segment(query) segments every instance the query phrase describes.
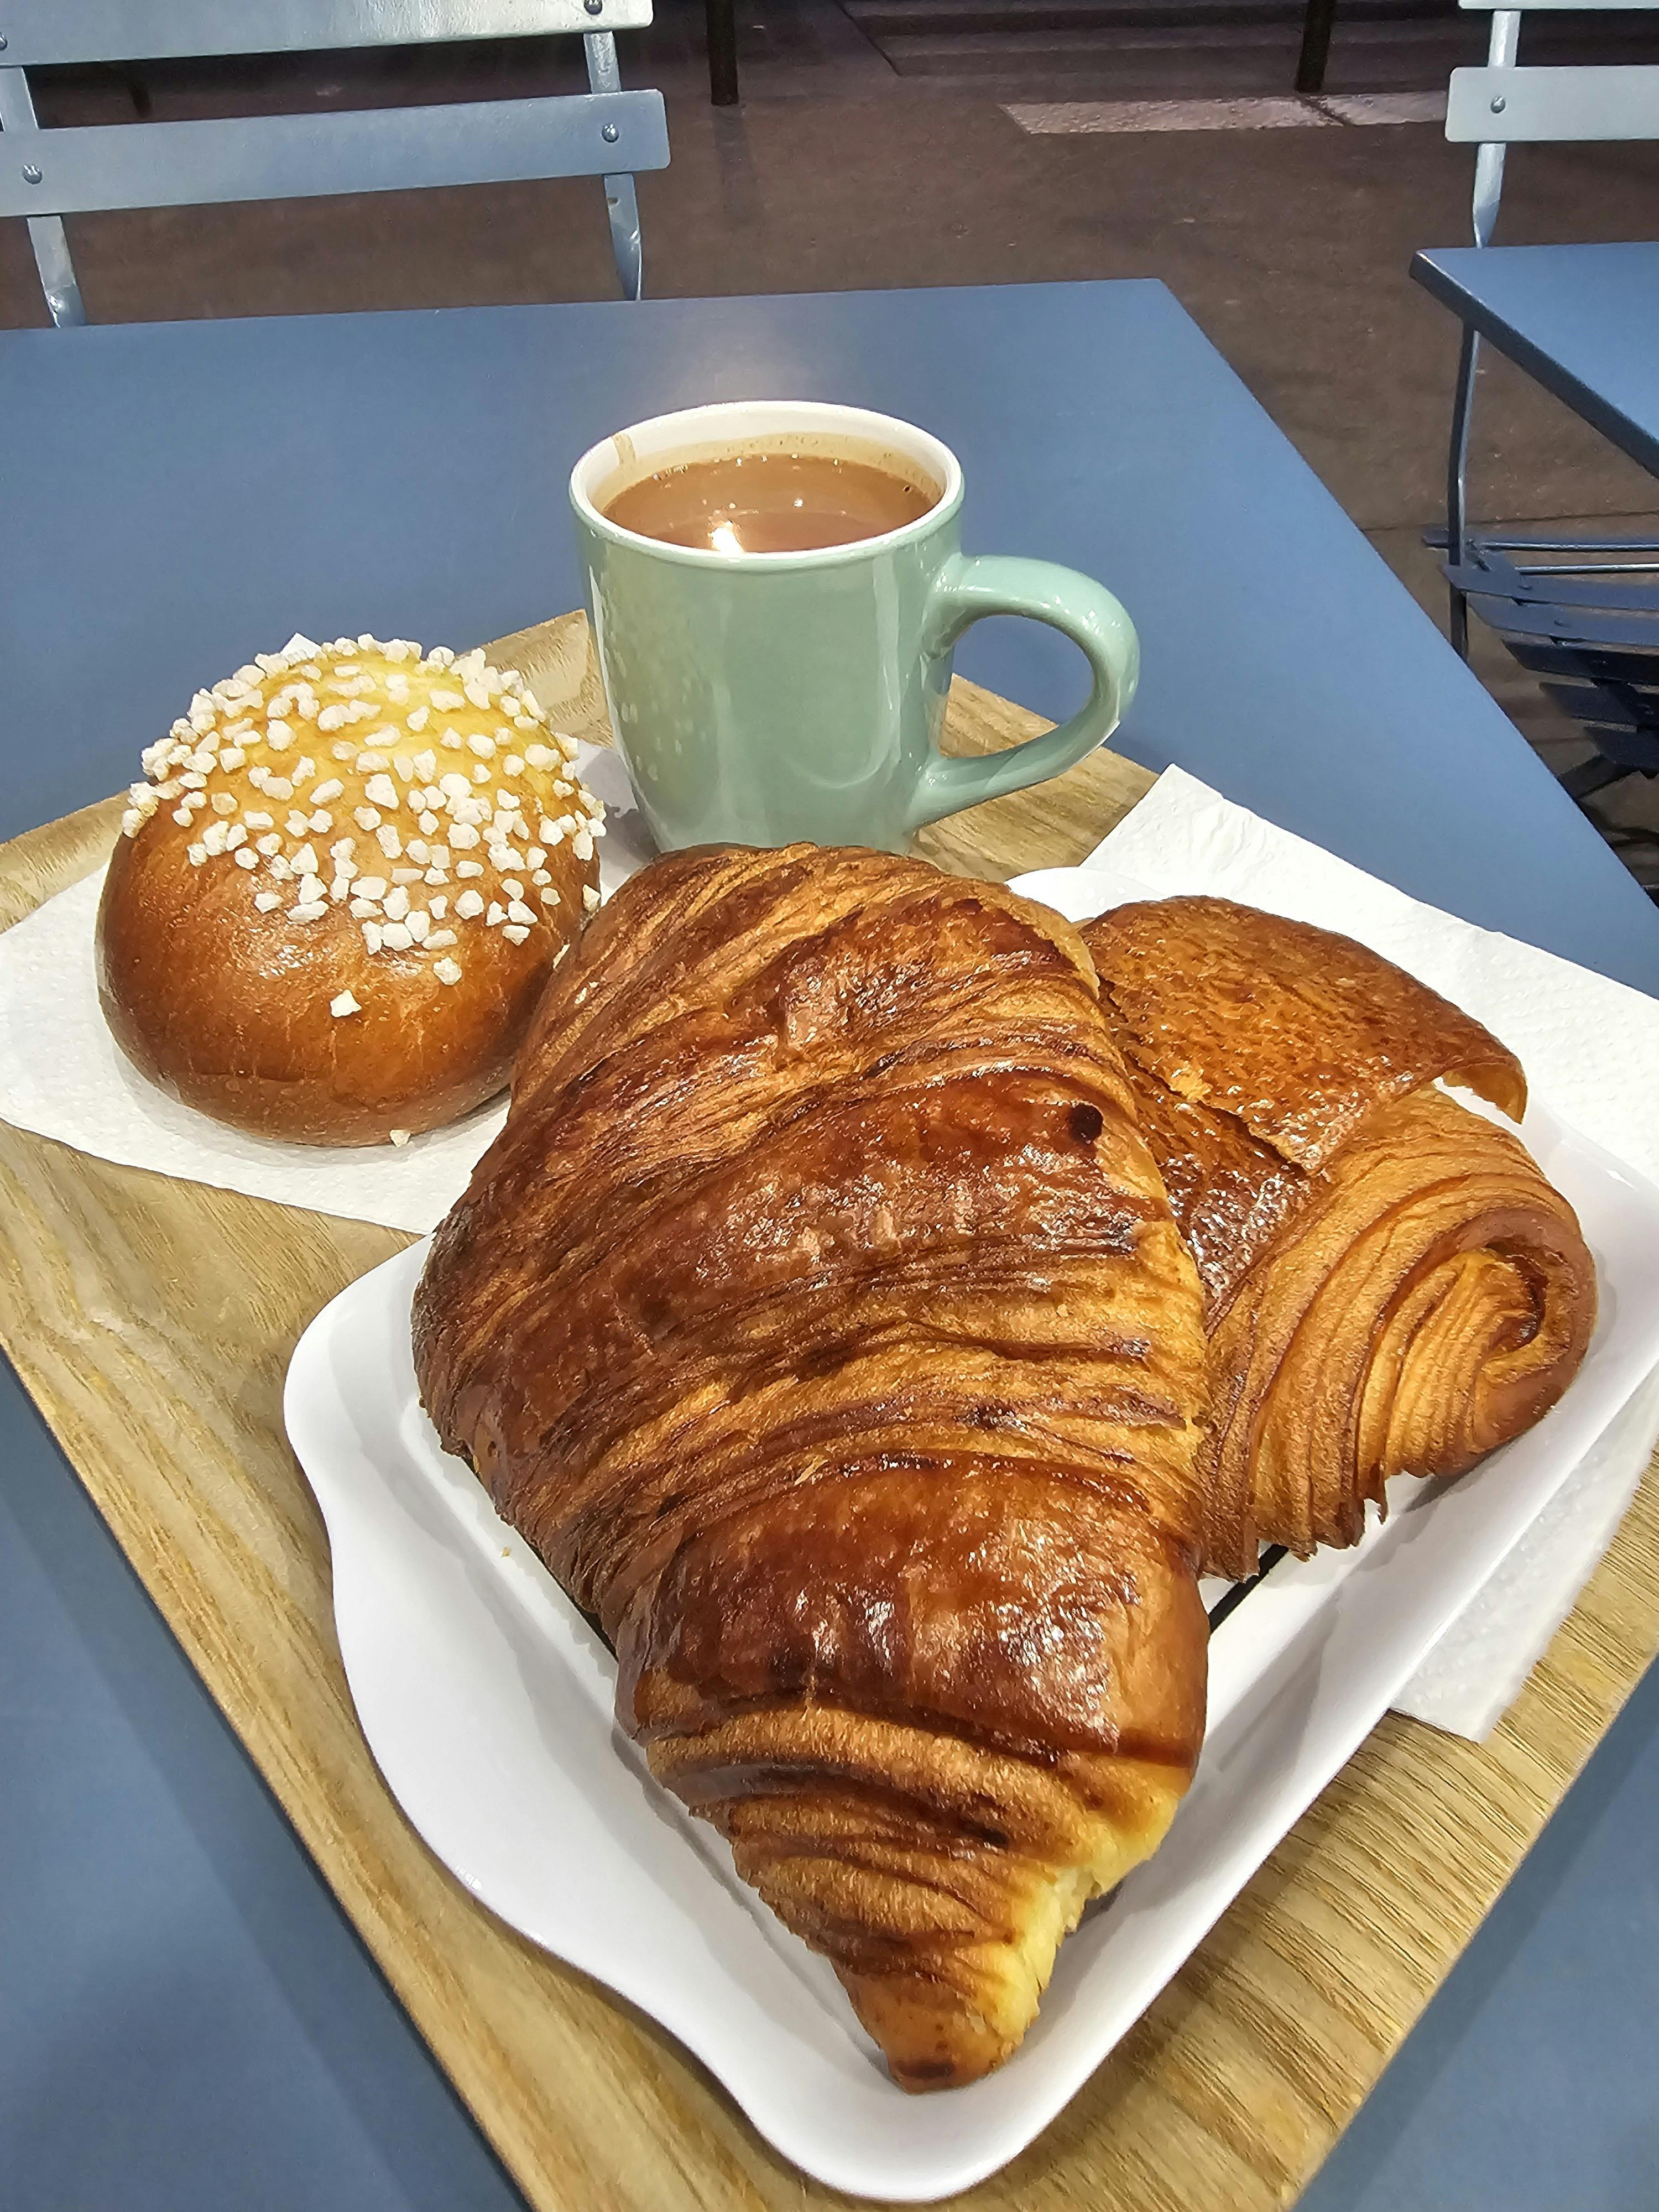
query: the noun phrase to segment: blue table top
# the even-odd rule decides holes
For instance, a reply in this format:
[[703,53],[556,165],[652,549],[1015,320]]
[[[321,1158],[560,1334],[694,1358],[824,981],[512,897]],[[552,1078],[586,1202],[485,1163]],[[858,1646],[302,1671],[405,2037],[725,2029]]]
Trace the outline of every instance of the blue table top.
[[1416,255],[1411,273],[1425,288],[1644,466],[1659,474],[1659,242],[1434,249]]
[[[1161,286],[1133,284],[348,318],[0,335],[6,526],[0,535],[0,829],[15,830],[116,787],[192,690],[299,628],[397,632],[458,643],[501,633],[577,601],[561,485],[571,459],[607,428],[693,398],[776,391],[838,397],[919,417],[953,442],[968,468],[969,547],[1045,555],[1093,569],[1121,592],[1141,626],[1148,674],[1124,744],[1153,764],[1174,758],[1261,811],[1427,896],[1648,986],[1659,987],[1659,918]],[[520,2201],[441,2079],[8,1375],[0,1377],[0,2203],[31,2212],[120,2203],[124,2212],[508,2212]],[[1659,1975],[1659,1886],[1650,1839],[1658,1698],[1621,1723],[1516,1885],[1425,2023],[1308,2199],[1324,2212],[1433,2202],[1556,2212],[1548,2160],[1524,2155],[1528,2118],[1594,2091],[1598,2126],[1650,2126],[1644,1995]],[[1081,690],[1079,673],[1033,626],[1000,625],[975,639],[967,671],[1054,714]],[[1517,2028],[1505,1990],[1535,2006],[1577,2001],[1570,2063]],[[1610,2154],[1578,2207],[1632,2203]]]
[[[966,466],[968,550],[1048,556],[1097,574],[1122,597],[1142,634],[1144,679],[1121,744],[1153,767],[1174,760],[1270,817],[1425,898],[1659,991],[1659,915],[1162,285],[1133,283],[579,306],[7,333],[0,340],[0,434],[6,443],[7,527],[0,535],[0,731],[9,733],[0,832],[117,789],[191,692],[292,633],[389,632],[459,645],[507,632],[580,602],[564,478],[586,444],[630,419],[700,399],[766,393],[838,398],[921,421],[956,447]],[[969,636],[958,665],[1051,714],[1077,703],[1084,682],[1072,650],[1036,624],[1002,621]]]

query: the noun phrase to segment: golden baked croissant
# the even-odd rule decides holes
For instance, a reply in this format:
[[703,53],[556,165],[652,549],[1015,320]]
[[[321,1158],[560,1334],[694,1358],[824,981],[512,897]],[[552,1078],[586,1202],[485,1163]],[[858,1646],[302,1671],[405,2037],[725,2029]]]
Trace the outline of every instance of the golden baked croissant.
[[1212,1429],[1203,1447],[1205,1564],[1237,1579],[1254,1571],[1260,1540],[1307,1555],[1317,1544],[1352,1545],[1391,1474],[1453,1475],[1531,1425],[1561,1395],[1582,1362],[1596,1314],[1595,1273],[1573,1213],[1515,1137],[1435,1087],[1437,1078],[1465,1087],[1518,1121],[1527,1096],[1519,1063],[1480,1024],[1387,961],[1346,938],[1210,896],[1122,906],[1085,927],[1109,1024],[1135,1089],[1139,1119],[1204,1285]]
[[707,849],[662,860],[631,880],[595,919],[556,975],[520,1061],[507,1124],[437,1234],[415,1305],[416,1371],[436,1428],[616,1650],[618,1715],[659,1778],[730,1839],[739,1873],[793,1930],[830,1960],[898,2081],[914,2090],[967,2082],[1005,2059],[1032,2020],[1058,1944],[1088,1902],[1156,1847],[1190,1778],[1203,1729],[1207,1628],[1192,1567],[1204,1345],[1198,1285],[1144,1144],[1079,936],[1060,918],[1010,893],[879,854],[796,847],[775,854]]

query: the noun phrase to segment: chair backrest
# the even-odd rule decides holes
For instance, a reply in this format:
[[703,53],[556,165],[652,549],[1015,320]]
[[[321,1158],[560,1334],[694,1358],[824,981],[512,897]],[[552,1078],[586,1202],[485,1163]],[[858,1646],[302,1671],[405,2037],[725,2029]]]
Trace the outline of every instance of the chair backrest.
[[[604,177],[617,267],[627,295],[639,297],[641,264],[634,173],[667,166],[665,111],[657,90],[621,91],[612,32],[650,23],[653,0],[261,0],[258,7],[201,0],[9,0],[0,12],[0,216],[25,216],[55,322],[83,321],[61,217],[82,212],[578,176]],[[584,38],[589,94],[367,111],[40,130],[26,72],[31,67],[259,52],[297,52],[562,33]]]
[[1501,196],[1505,148],[1519,143],[1581,143],[1659,138],[1659,66],[1592,64],[1527,68],[1518,64],[1519,34],[1522,15],[1544,11],[1573,13],[1653,10],[1656,0],[1514,0],[1498,8],[1490,0],[1459,0],[1462,8],[1492,14],[1488,64],[1454,70],[1449,82],[1445,134],[1449,141],[1478,146],[1472,225],[1477,246],[1489,244]]

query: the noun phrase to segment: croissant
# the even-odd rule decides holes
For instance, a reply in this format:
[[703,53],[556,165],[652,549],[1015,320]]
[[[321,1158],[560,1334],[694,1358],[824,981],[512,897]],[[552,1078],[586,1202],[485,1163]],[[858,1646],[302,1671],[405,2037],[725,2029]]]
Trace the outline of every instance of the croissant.
[[1067,922],[1006,891],[872,852],[797,847],[774,853],[708,849],[662,859],[625,884],[561,965],[523,1053],[505,1127],[436,1236],[415,1304],[416,1368],[434,1425],[616,1651],[618,1717],[658,1778],[729,1839],[739,1876],[835,1968],[899,2084],[919,2090],[970,2081],[1010,2054],[1033,2018],[1058,1945],[1087,1902],[1157,1847],[1192,1773],[1204,1723],[1207,1627],[1194,1573],[1204,1344],[1198,1284],[1144,1143],[1080,938]]
[[1211,1423],[1202,1451],[1204,1563],[1234,1579],[1254,1573],[1262,1540],[1306,1556],[1317,1545],[1352,1545],[1392,1474],[1453,1475],[1529,1426],[1562,1395],[1582,1361],[1596,1316],[1595,1273],[1575,1216],[1516,1137],[1436,1086],[1458,1085],[1518,1121],[1527,1101],[1520,1064],[1479,1024],[1389,962],[1344,937],[1213,897],[1183,897],[1117,908],[1085,928],[1108,1019],[1135,1091],[1140,1121],[1204,1287]]

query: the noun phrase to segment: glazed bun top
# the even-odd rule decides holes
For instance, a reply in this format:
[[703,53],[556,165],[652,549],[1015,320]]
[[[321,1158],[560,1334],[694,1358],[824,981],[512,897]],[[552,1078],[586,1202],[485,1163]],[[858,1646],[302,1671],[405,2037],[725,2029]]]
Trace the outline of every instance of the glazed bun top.
[[319,646],[300,635],[193,698],[188,715],[142,756],[149,781],[132,786],[121,830],[134,839],[161,808],[183,832],[191,866],[235,866],[251,877],[252,906],[306,924],[344,904],[372,954],[431,945],[462,970],[473,933],[496,926],[514,943],[559,902],[549,860],[567,838],[579,863],[591,861],[605,811],[576,779],[574,742],[550,729],[545,712],[516,673],[488,666],[481,648],[465,655],[364,635]]

